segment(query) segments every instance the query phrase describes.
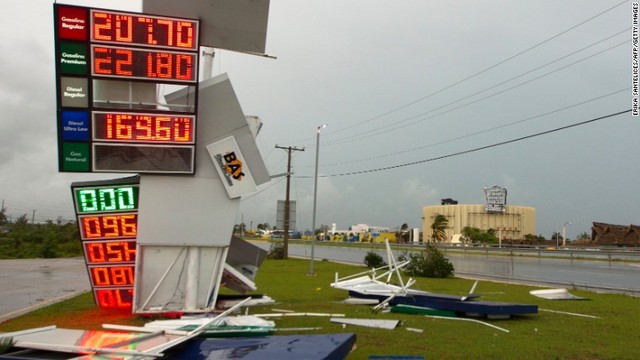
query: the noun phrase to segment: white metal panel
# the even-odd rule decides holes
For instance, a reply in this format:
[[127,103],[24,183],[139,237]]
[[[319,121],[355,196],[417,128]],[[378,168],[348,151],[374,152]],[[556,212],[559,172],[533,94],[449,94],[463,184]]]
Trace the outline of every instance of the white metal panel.
[[162,176],[142,175],[140,185],[138,220],[138,244],[168,245],[217,246],[228,246],[233,230],[233,226],[239,205],[239,199],[229,199],[219,179],[206,179],[194,177]]
[[[198,130],[198,144],[206,145],[198,146],[196,152],[197,166],[196,170],[197,176],[202,177],[218,178],[218,176],[205,146],[232,135],[241,151],[256,185],[260,185],[270,181],[270,176],[257,146],[256,141],[227,74],[223,74],[201,82],[199,91]],[[191,96],[185,88],[170,94],[165,97],[168,103],[181,103]],[[211,165],[206,167],[202,165],[202,159],[206,159]]]
[[[236,198],[255,192],[257,189],[253,178],[240,149],[233,136],[231,136],[208,145],[206,147],[229,197]],[[236,165],[237,169],[229,168]]]
[[244,52],[265,53],[269,6],[271,0],[192,0],[186,1],[164,0],[143,0],[143,13],[200,19],[201,29],[200,45],[205,46]]
[[227,251],[227,247],[149,246],[138,246],[138,264],[143,265],[138,267],[145,271],[136,273],[136,290],[134,294],[134,313],[146,313],[180,311],[202,311],[211,310],[215,303],[224,266]]

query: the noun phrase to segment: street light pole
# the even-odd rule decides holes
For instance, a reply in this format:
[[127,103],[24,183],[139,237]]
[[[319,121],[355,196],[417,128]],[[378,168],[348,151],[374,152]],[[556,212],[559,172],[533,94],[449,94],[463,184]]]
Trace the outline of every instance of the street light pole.
[[571,225],[571,222],[565,222],[567,223],[563,224],[563,235],[562,233],[563,241],[563,247],[567,246],[566,245],[566,227],[567,225]]
[[315,275],[314,270],[314,254],[315,242],[316,212],[317,198],[318,176],[319,155],[320,135],[320,130],[326,127],[328,125],[324,124],[317,127],[316,154],[315,165],[314,188],[313,211],[312,218],[312,232],[313,236],[311,246],[310,269],[308,275]]

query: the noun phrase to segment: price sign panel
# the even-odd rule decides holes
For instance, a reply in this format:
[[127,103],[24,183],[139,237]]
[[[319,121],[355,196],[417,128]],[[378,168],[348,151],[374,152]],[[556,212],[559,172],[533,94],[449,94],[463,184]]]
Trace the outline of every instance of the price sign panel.
[[160,80],[166,82],[197,82],[196,68],[197,60],[197,53],[178,52],[174,51],[130,48],[99,45],[91,45],[92,64],[91,72],[93,76],[146,80]]
[[[89,8],[54,3],[58,131],[58,166],[60,172],[106,172],[188,174],[195,174],[195,152],[197,101],[197,90],[191,102],[172,107],[160,106],[154,101],[154,88],[160,85],[177,85],[195,89],[198,83],[199,41],[200,24],[198,20]],[[129,109],[126,113],[111,110],[124,108]],[[136,84],[145,88],[144,92],[137,91]],[[143,94],[139,100],[131,94]]]
[[193,144],[195,141],[195,116],[185,115],[179,115],[143,113],[117,112],[105,112],[97,111],[93,113],[93,141],[118,142],[124,142],[128,143],[133,142],[179,144]]
[[98,42],[146,47],[152,47],[198,51],[199,21],[141,14],[129,13],[107,10],[91,9],[90,15],[91,19],[91,34],[90,38],[92,42]]
[[117,308],[130,309],[132,305],[136,255],[139,182],[139,176],[112,180],[73,183],[71,187],[80,235],[85,257],[85,262],[97,305],[103,308]]

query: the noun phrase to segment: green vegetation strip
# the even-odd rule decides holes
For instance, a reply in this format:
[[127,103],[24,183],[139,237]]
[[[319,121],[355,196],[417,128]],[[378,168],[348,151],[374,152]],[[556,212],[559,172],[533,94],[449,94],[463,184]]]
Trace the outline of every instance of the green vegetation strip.
[[[276,300],[278,305],[250,308],[249,314],[272,313],[274,308],[304,313],[340,313],[349,318],[401,320],[402,325],[394,330],[349,326],[331,323],[329,317],[307,316],[274,318],[277,328],[322,328],[301,333],[305,334],[351,332],[357,335],[357,347],[347,359],[367,359],[371,356],[398,356],[419,355],[429,359],[636,359],[640,358],[640,347],[632,345],[640,318],[640,299],[622,295],[593,293],[569,289],[572,293],[589,301],[559,301],[541,299],[528,294],[534,287],[484,281],[479,283],[476,292],[482,294],[481,300],[536,304],[541,308],[554,311],[542,311],[537,315],[517,317],[507,320],[481,320],[510,331],[506,333],[477,323],[447,320],[415,314],[393,313],[373,313],[370,306],[342,304],[348,293],[329,287],[337,271],[343,276],[362,271],[362,268],[325,261],[315,262],[315,275],[309,277],[309,261],[289,258],[289,260],[267,260],[260,269],[256,282],[260,292]],[[91,294],[87,293],[0,324],[0,333],[50,325],[66,328],[99,329],[103,323],[132,325],[139,326],[152,319],[121,312],[108,312],[95,307]],[[466,295],[474,281],[458,278],[440,279],[418,278],[415,288],[440,293]],[[588,315],[596,318],[577,316],[568,313]]]

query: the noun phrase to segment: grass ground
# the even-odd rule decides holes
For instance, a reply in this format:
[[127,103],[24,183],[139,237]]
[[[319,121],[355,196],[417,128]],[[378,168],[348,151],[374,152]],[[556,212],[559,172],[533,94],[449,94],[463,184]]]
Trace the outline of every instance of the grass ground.
[[[402,325],[394,330],[376,329],[352,326],[343,327],[330,322],[328,317],[288,317],[275,320],[278,328],[322,327],[303,334],[352,332],[357,334],[356,348],[347,359],[367,359],[372,355],[400,356],[419,355],[431,359],[640,359],[640,350],[635,343],[640,321],[640,299],[622,295],[602,294],[572,290],[571,293],[589,299],[582,301],[567,300],[561,301],[546,300],[531,296],[528,292],[535,287],[481,281],[476,290],[483,300],[537,304],[541,311],[536,315],[517,317],[507,320],[486,320],[491,324],[507,329],[508,333],[475,323],[431,318],[418,315],[387,313],[373,313],[368,306],[340,304],[347,296],[346,292],[329,287],[336,271],[342,276],[360,272],[363,268],[317,260],[314,265],[315,276],[308,276],[309,264],[307,260],[290,259],[286,260],[267,260],[260,269],[256,282],[260,292],[277,300],[277,305],[251,308],[250,313],[271,313],[274,308],[310,313],[339,313],[351,318],[402,320]],[[141,325],[150,319],[124,313],[113,313],[95,308],[91,294],[86,294],[0,324],[0,333],[48,325],[66,328],[100,329],[102,323]],[[471,287],[474,281],[459,278],[447,279],[435,279],[419,278],[414,288],[443,293],[465,295]],[[580,317],[546,310],[591,315],[599,318]],[[421,329],[421,334],[406,328]]]

